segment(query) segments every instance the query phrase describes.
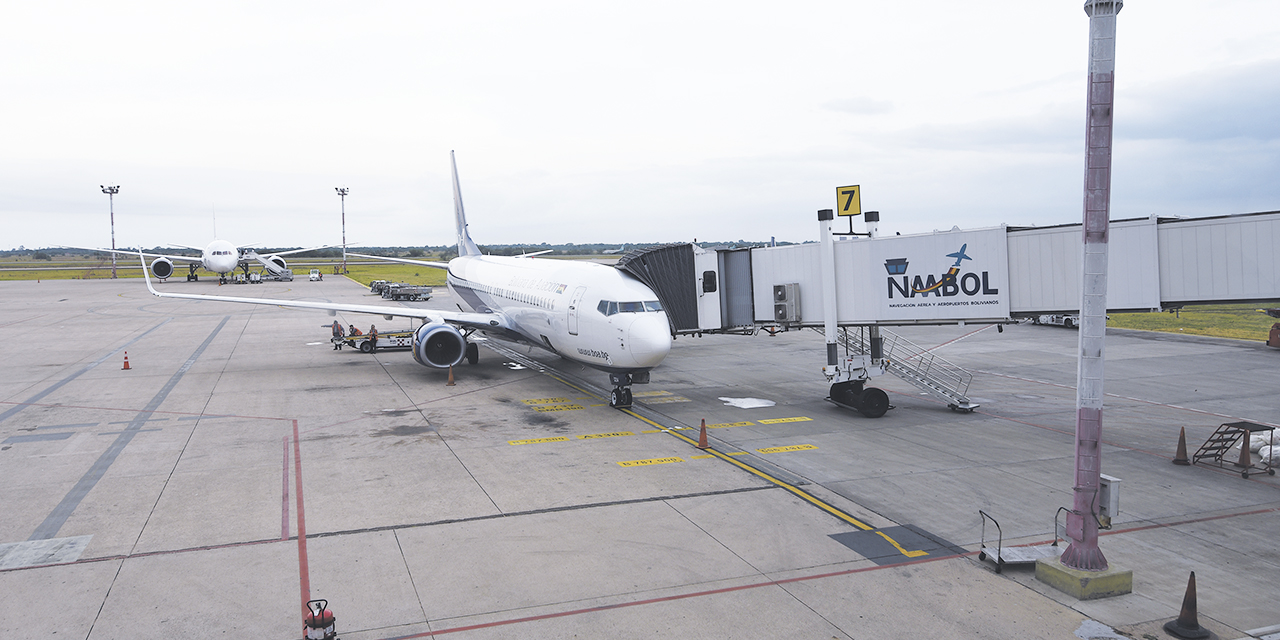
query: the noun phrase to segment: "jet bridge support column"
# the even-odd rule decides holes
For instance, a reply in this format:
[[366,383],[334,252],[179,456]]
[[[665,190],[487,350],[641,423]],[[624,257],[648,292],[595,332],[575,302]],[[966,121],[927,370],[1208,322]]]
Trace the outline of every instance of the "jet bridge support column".
[[827,367],[833,368],[838,365],[837,326],[838,305],[835,278],[834,238],[832,231],[833,209],[818,210],[818,217],[820,228],[822,288],[823,296],[824,332],[826,341]]

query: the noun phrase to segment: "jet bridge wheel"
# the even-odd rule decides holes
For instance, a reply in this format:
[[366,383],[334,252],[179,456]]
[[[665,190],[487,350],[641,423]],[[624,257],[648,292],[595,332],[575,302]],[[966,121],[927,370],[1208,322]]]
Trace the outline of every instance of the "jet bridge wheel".
[[887,395],[883,390],[876,388],[865,388],[859,396],[856,406],[857,410],[866,417],[871,418],[878,418],[884,415],[889,408],[889,399]]
[[830,389],[830,398],[837,403],[852,408],[856,408],[860,405],[858,401],[863,389],[863,381],[847,381],[833,384]]

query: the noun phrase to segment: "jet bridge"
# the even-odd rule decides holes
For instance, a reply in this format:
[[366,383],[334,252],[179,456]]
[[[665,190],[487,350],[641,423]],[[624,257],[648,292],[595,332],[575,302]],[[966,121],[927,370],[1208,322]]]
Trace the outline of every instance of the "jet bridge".
[[[824,259],[823,241],[777,247],[705,248],[688,243],[630,252],[617,265],[647,283],[663,300],[675,334],[740,333],[822,327],[828,335],[829,349],[845,345],[845,365],[862,369],[863,374],[827,373],[829,381],[858,383],[832,393],[832,400],[856,406],[865,376],[887,371],[882,361],[904,365],[903,360],[924,356],[885,353],[882,327],[928,324],[1007,323],[1044,314],[1079,313],[1081,296],[1082,229],[1079,223],[1045,227],[1001,227],[900,236],[830,239],[830,257]],[[1280,301],[1280,211],[1188,219],[1156,217],[1113,221],[1110,225],[1107,312],[1160,311],[1189,305]],[[953,409],[968,410],[967,378],[959,376],[962,383],[940,385],[928,375],[910,381],[944,399]],[[868,328],[867,339],[835,338],[833,334],[851,327]],[[956,377],[946,363],[934,358],[932,364]]]

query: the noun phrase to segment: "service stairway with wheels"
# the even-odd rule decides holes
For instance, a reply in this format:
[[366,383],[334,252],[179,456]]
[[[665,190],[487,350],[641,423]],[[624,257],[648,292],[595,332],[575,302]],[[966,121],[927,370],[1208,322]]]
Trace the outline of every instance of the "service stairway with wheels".
[[[980,405],[971,402],[967,395],[973,374],[881,326],[879,331],[883,340],[882,357],[886,365],[886,372],[894,375],[947,404],[948,408],[967,414]],[[843,328],[837,332],[837,342],[850,352],[859,355],[870,355],[872,351],[870,332],[864,327]],[[814,328],[819,333],[824,333],[823,328]],[[832,397],[837,403],[842,399]]]

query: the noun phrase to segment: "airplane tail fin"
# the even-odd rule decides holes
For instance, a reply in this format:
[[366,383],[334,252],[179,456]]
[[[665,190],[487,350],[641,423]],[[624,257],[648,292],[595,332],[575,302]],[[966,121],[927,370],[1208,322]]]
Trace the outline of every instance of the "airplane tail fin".
[[453,151],[450,152],[451,164],[458,246],[458,256],[476,256],[481,255],[481,251],[469,236],[456,165]]

